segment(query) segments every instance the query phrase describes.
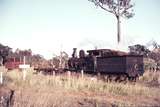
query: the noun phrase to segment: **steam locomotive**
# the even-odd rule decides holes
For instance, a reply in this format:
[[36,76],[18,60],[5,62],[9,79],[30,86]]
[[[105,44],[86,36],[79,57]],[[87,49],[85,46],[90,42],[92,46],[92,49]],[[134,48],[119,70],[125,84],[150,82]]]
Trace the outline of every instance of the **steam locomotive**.
[[72,56],[68,61],[68,68],[70,71],[79,72],[82,70],[86,73],[93,74],[104,74],[107,79],[112,80],[113,78],[116,80],[125,80],[127,79],[132,80],[136,80],[136,78],[142,75],[143,75],[144,71],[143,64],[143,56],[141,55],[130,55],[130,54],[125,52],[108,49],[104,49],[88,50],[87,52],[88,54],[86,55],[84,50],[80,50],[79,53],[79,57],[77,57],[77,49],[75,48],[74,47]]

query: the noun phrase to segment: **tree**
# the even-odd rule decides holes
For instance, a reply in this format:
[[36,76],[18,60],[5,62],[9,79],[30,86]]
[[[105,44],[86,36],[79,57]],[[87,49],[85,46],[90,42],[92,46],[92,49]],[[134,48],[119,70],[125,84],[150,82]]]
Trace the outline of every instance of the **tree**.
[[43,56],[39,54],[34,54],[36,55],[32,55],[31,60],[31,65],[35,67],[35,68],[38,67],[42,67],[43,64],[42,63],[46,61]]
[[59,56],[55,55],[54,56],[51,62],[52,62],[52,65],[54,65],[56,69],[57,68],[65,68],[67,64],[69,58],[68,54],[64,51],[60,52],[60,55]]
[[6,61],[9,54],[12,53],[12,48],[8,47],[9,46],[5,46],[1,44],[0,45],[0,66],[4,64]]
[[94,4],[107,12],[111,13],[116,17],[117,21],[117,40],[119,44],[120,41],[120,17],[123,17],[128,19],[132,17],[133,17],[134,14],[132,8],[134,6],[131,2],[131,0],[88,0],[90,1],[94,3]]
[[143,55],[144,57],[148,57],[149,53],[150,55],[150,50],[145,46],[138,44],[131,46],[128,47],[131,55]]
[[158,49],[159,50],[160,49],[160,45],[154,40],[150,40],[146,45],[148,48],[151,47],[152,47],[153,50],[157,50]]
[[152,41],[152,45],[154,49],[155,50],[159,50],[160,49],[160,45],[155,41]]

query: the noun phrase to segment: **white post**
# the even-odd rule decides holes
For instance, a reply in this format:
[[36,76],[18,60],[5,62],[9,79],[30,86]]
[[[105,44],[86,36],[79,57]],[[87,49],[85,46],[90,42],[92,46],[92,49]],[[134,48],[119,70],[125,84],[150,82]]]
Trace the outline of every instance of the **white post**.
[[23,80],[26,80],[27,72],[27,68],[30,68],[30,65],[26,64],[25,59],[25,55],[23,58],[23,64],[21,64],[20,63],[19,68],[22,69],[23,76]]
[[81,71],[81,76],[83,80],[84,74],[83,68]]
[[26,71],[24,67],[22,73],[23,71],[23,79],[25,82],[26,78]]
[[53,76],[55,76],[55,71],[53,71]]
[[69,71],[67,71],[68,77],[69,80],[71,76],[71,72]]
[[[25,68],[22,68],[23,75],[23,79],[25,82],[26,78],[26,72]],[[25,55],[23,58],[23,63],[25,66]]]
[[1,70],[0,75],[0,83],[3,84],[3,72]]

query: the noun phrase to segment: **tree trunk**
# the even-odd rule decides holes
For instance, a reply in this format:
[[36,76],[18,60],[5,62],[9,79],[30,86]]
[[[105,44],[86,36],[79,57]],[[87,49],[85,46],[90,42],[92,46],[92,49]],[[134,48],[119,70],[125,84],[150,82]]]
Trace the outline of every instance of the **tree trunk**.
[[119,44],[121,39],[120,36],[121,36],[120,33],[121,33],[120,30],[120,18],[121,17],[117,16],[117,40]]

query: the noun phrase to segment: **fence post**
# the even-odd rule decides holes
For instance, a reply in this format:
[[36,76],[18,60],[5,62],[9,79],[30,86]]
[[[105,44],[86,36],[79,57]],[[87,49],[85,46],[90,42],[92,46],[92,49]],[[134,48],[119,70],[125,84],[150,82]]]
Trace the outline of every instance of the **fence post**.
[[25,55],[23,58],[23,64],[21,64],[20,63],[19,68],[22,69],[23,76],[23,80],[26,80],[27,70],[27,68],[30,68],[30,65],[28,64],[24,64],[26,63],[25,60]]
[[84,72],[82,68],[81,73],[81,77],[83,80],[84,74]]
[[69,71],[67,72],[68,78],[70,81],[71,73],[70,71]]
[[55,71],[53,69],[53,75],[55,78]]
[[2,86],[3,82],[3,73],[4,72],[0,71],[0,83]]
[[4,78],[3,75],[4,77],[3,72],[6,72],[6,70],[5,66],[0,66],[0,83],[2,86]]

